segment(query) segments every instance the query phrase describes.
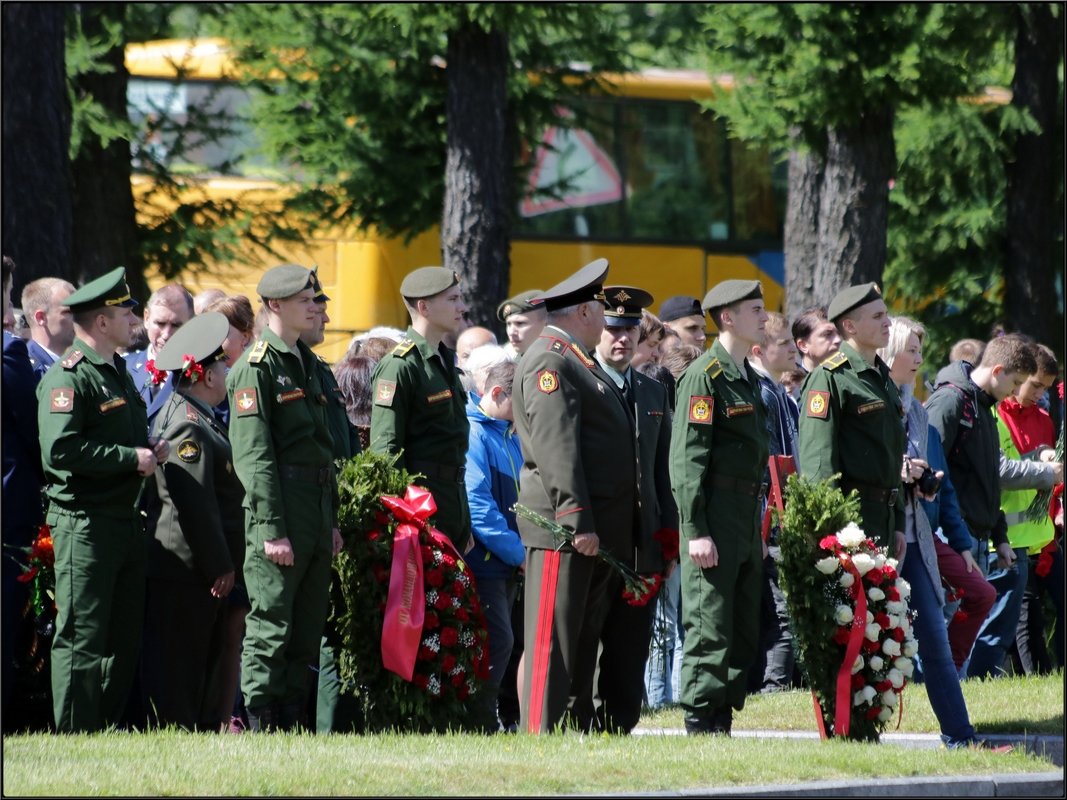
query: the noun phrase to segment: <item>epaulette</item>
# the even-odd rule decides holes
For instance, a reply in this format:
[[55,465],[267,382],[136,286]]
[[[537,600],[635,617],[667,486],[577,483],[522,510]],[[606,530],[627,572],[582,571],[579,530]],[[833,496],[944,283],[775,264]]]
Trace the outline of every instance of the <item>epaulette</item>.
[[199,414],[193,406],[187,403],[186,408],[186,417],[188,421],[198,422],[200,418]]
[[563,356],[566,352],[569,345],[567,342],[561,339],[553,337],[540,337],[543,338],[549,338],[551,342],[548,348],[548,352],[552,352],[558,355]]
[[84,353],[79,350],[73,350],[61,363],[62,366],[67,369],[71,369],[84,358]]
[[595,367],[595,361],[586,354],[582,349],[577,346],[572,344],[571,349],[579,359],[587,368],[592,369]]
[[722,366],[717,358],[712,358],[706,366],[704,371],[712,378],[718,377],[722,372]]
[[845,364],[847,364],[849,359],[844,353],[838,352],[824,360],[820,365],[825,367],[830,370],[834,370]]
[[408,339],[406,339],[399,342],[390,354],[400,357],[406,356],[415,346],[415,341]]
[[261,362],[265,355],[268,347],[267,341],[263,339],[259,339],[254,345],[248,355],[248,363],[253,364],[257,364]]

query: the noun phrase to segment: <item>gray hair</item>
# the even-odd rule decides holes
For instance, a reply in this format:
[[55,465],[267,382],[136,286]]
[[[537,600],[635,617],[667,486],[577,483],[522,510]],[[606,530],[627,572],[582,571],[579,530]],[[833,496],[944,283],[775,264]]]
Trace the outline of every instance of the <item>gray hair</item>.
[[471,351],[464,369],[471,378],[474,390],[479,394],[483,394],[487,375],[491,368],[501,363],[513,360],[507,350],[496,344],[486,344],[475,348]]

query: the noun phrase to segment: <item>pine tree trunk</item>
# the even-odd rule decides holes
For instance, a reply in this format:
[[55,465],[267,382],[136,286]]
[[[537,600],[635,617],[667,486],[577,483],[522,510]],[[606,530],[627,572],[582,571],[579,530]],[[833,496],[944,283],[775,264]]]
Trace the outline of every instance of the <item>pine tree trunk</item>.
[[823,178],[824,162],[820,154],[810,150],[806,151],[795,149],[789,153],[788,172],[788,198],[784,229],[784,246],[786,285],[786,313],[794,316],[810,307],[824,303],[815,297],[813,280],[815,275],[818,253],[819,202]]
[[[72,165],[74,184],[74,223],[73,252],[76,274],[80,280],[88,280],[120,265],[127,267],[127,278],[134,295],[144,300],[147,293],[137,242],[137,232],[131,183],[130,141],[125,138],[115,138],[104,148],[96,136],[89,136],[82,143]],[[89,73],[78,77],[74,90],[81,96],[90,95],[117,119],[127,120],[126,94],[129,75],[124,64],[124,42],[120,42],[100,57],[100,61],[108,65],[111,71]],[[82,3],[78,7],[84,32],[88,37],[105,37],[105,25],[123,25],[126,3]]]
[[65,78],[65,4],[31,3],[4,3],[2,11],[3,40],[2,69],[2,193],[3,253],[12,257],[17,265],[13,297],[18,297],[22,286],[38,277],[53,276],[77,282],[71,259],[72,224],[70,160],[68,155],[71,113]]
[[1056,235],[1055,175],[1062,170],[1062,160],[1057,170],[1056,134],[1057,76],[1062,30],[1047,3],[1019,4],[1015,12],[1018,25],[1015,54],[1015,73],[1012,84],[1013,104],[1028,111],[1041,128],[1040,133],[1019,135],[1014,147],[1014,159],[1007,163],[1007,234],[1005,274],[1005,314],[1010,328],[1026,333],[1062,352],[1062,318],[1056,310],[1055,274],[1063,263],[1053,264],[1053,246]]
[[472,323],[500,330],[494,311],[508,290],[511,204],[508,186],[512,168],[507,146],[506,85],[508,50],[506,38],[500,32],[486,32],[469,22],[449,35],[447,54],[447,150],[442,237],[444,266],[459,273]]

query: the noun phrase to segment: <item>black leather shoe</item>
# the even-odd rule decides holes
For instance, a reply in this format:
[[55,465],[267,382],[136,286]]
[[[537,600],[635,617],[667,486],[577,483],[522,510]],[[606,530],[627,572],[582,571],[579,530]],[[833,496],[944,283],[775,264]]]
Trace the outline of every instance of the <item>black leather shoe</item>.
[[711,718],[703,714],[686,713],[684,719],[684,724],[687,735],[693,735],[710,734],[714,732]]
[[733,710],[731,706],[724,706],[712,712],[710,720],[712,732],[730,735],[732,727],[732,712]]

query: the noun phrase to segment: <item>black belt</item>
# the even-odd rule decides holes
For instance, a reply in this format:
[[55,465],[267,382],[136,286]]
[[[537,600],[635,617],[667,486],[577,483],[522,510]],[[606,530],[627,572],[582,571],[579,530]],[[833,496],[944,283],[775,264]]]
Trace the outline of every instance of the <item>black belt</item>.
[[716,488],[720,488],[752,496],[761,499],[766,496],[769,484],[765,483],[739,480],[730,476],[720,474],[712,473],[711,478],[711,485]]
[[420,473],[427,478],[460,483],[464,482],[465,474],[465,467],[444,465],[435,462],[412,459],[407,459],[407,466],[411,471]]
[[282,478],[311,482],[321,486],[329,483],[331,479],[332,471],[329,466],[320,468],[285,465],[279,465],[279,473]]
[[855,489],[863,500],[894,506],[900,493],[899,487],[890,489],[885,488],[850,480],[841,480],[841,489],[847,495],[851,490]]

